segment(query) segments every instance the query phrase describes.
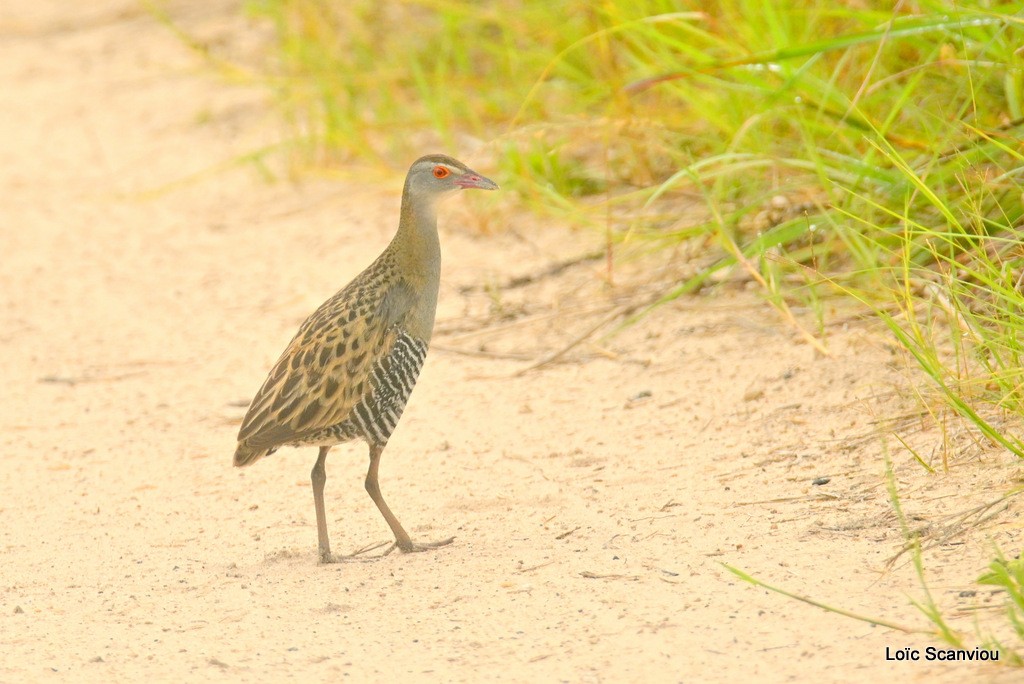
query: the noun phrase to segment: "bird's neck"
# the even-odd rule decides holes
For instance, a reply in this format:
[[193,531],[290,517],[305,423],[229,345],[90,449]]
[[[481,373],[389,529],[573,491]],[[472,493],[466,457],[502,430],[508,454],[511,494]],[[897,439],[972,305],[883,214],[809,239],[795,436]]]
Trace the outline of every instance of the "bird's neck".
[[438,283],[440,273],[440,249],[437,228],[436,202],[431,198],[418,197],[407,191],[403,194],[399,228],[391,245],[399,253],[403,261],[403,270],[410,275],[418,276],[424,280],[424,285]]

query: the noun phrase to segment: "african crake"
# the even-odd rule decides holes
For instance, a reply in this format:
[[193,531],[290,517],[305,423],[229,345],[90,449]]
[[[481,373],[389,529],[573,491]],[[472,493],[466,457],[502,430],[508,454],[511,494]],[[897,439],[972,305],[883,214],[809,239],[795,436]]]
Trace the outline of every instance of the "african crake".
[[364,486],[395,535],[395,545],[405,553],[448,544],[452,539],[423,545],[413,543],[382,497],[377,480],[380,457],[402,413],[424,361],[432,331],[439,287],[440,250],[436,224],[437,200],[454,190],[470,188],[493,190],[499,186],[449,156],[431,155],[418,159],[409,170],[403,191],[400,220],[396,235],[380,256],[349,284],[319,307],[301,326],[252,401],[240,429],[233,465],[248,466],[282,446],[319,446],[319,455],[311,474],[321,563],[335,560],[330,551],[323,496],[326,477],[325,460],[330,447],[357,438],[368,443],[370,462]]

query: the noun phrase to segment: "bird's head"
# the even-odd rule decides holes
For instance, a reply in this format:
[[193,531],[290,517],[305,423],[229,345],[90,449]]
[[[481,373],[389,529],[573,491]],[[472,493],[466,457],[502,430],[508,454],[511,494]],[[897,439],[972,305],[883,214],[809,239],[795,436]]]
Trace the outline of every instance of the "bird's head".
[[407,177],[406,191],[414,195],[436,198],[454,190],[474,188],[488,190],[498,190],[498,185],[489,179],[479,174],[453,158],[445,155],[434,154],[422,157],[412,164]]

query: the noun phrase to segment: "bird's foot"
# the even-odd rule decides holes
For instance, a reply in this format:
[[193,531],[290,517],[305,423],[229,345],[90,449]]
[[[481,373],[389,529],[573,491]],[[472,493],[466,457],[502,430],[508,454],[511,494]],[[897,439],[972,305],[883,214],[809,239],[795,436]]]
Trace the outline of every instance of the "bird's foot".
[[319,554],[319,564],[328,564],[337,563],[343,559],[328,552],[321,551]]
[[[326,564],[339,563],[357,559],[365,562],[377,558],[382,558],[393,552],[396,548],[405,553],[422,552],[448,545],[454,541],[454,536],[450,538],[434,542],[415,543],[410,540],[394,541],[389,546],[388,542],[380,542],[368,545],[347,555],[338,555],[322,551],[320,553],[320,564]],[[378,556],[374,556],[365,560],[358,557],[386,546],[389,547]]]
[[396,540],[381,556],[386,556],[392,552],[397,548],[404,553],[422,552],[448,545],[454,541],[454,536],[444,540],[432,542],[415,543],[408,539],[402,540]]

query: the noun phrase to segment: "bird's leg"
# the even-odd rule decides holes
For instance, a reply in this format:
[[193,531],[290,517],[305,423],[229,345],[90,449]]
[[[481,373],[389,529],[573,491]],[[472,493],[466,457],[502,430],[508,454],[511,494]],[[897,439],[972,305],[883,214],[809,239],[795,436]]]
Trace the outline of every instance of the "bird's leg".
[[319,558],[321,563],[330,563],[334,560],[331,554],[327,528],[323,493],[326,480],[325,461],[330,447],[320,447],[318,458],[311,472],[311,478],[317,522],[318,536]]
[[378,468],[383,449],[382,446],[370,445],[370,463],[365,482],[365,488],[392,530],[396,540],[393,546],[386,551],[384,555],[390,553],[396,545],[402,552],[418,552],[450,544],[454,539],[454,537],[437,542],[418,544],[413,542],[384,500],[381,494],[378,482]]

